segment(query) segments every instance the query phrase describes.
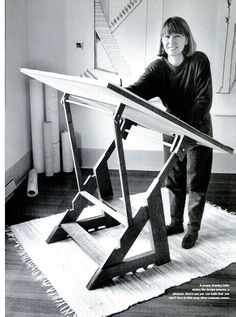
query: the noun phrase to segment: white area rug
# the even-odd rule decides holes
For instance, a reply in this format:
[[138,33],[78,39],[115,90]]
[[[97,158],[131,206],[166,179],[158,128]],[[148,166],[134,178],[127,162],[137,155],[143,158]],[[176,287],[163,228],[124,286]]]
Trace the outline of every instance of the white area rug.
[[[189,250],[181,249],[182,234],[168,237],[171,258],[171,262],[158,267],[154,266],[145,271],[141,270],[134,275],[129,273],[125,278],[116,280],[113,284],[96,290],[88,291],[85,287],[95,271],[97,266],[86,253],[84,253],[76,243],[70,239],[48,245],[45,241],[54,227],[63,217],[64,213],[30,221],[9,227],[11,231],[10,236],[16,239],[22,248],[20,255],[38,279],[42,279],[49,295],[61,308],[62,313],[67,316],[92,317],[108,316],[114,313],[125,310],[133,304],[156,297],[163,293],[169,288],[189,281],[194,278],[204,276],[223,268],[236,261],[236,216],[229,214],[217,207],[207,204],[206,206],[199,238],[195,247]],[[94,235],[99,242],[104,244],[104,248],[109,248],[116,243],[116,238],[122,233],[119,227],[98,231]],[[134,252],[145,250],[149,248],[149,240],[145,230],[136,244]],[[166,222],[169,223],[169,216],[167,196],[164,189],[163,196]],[[132,196],[132,205],[139,207],[142,194]],[[97,211],[92,207],[88,207],[84,212]]]

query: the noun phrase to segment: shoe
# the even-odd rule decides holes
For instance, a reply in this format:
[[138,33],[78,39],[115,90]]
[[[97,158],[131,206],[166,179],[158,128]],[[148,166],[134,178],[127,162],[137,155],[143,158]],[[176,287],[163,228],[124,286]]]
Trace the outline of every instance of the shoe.
[[174,234],[183,233],[184,231],[184,229],[183,224],[177,225],[170,225],[172,224],[166,226],[167,236],[169,236]]
[[183,239],[182,242],[182,246],[184,249],[188,249],[192,248],[195,244],[197,240],[198,236],[198,234],[193,236],[194,235],[186,234]]

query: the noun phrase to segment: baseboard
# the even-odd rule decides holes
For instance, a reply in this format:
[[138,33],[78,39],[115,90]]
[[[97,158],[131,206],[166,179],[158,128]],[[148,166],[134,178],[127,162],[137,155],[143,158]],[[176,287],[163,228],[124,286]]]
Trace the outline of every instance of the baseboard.
[[[158,151],[126,150],[125,153],[126,163],[126,167],[128,171],[143,172],[153,172],[160,171],[162,168],[164,163],[163,156],[163,151]],[[13,190],[18,187],[21,182],[27,177],[28,172],[32,165],[32,157],[31,152],[29,152],[10,168],[5,172],[5,185],[9,184],[13,180],[16,186],[12,186]],[[222,153],[214,152],[213,164],[212,173],[231,174],[236,174],[236,155],[231,155],[226,153]],[[95,164],[104,151],[104,149],[90,148],[82,148],[84,149],[79,149],[82,159],[81,161],[83,169],[89,169],[93,168]],[[118,170],[118,165],[116,153],[114,152],[108,162],[109,168],[111,170]]]
[[[5,172],[5,198],[6,200],[11,196],[14,191],[22,182],[27,176],[27,174],[31,167],[32,163],[32,156],[31,151],[30,151]],[[10,188],[9,184],[11,184]]]
[[[126,166],[127,170],[146,171],[158,171],[162,168],[164,163],[163,156],[163,151],[158,151],[126,150],[125,153],[126,162]],[[219,153],[214,151],[213,160],[212,173],[235,174],[236,172],[236,154]],[[82,163],[82,168],[92,168],[103,153],[104,149],[88,148],[81,149]],[[117,160],[116,153],[114,152],[108,162],[109,169],[118,169],[118,165]]]
[[5,185],[5,201],[7,201],[13,194],[13,193],[17,187],[16,186],[15,180],[13,179],[12,179],[6,184]]

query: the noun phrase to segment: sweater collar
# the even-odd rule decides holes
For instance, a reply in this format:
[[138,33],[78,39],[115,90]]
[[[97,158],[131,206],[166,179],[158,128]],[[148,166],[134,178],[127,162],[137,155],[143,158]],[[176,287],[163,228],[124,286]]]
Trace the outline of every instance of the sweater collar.
[[177,72],[182,69],[186,62],[187,58],[188,57],[185,57],[181,64],[177,66],[172,65],[168,60],[166,57],[163,57],[164,64],[165,63],[168,67],[168,69],[169,67],[172,71]]

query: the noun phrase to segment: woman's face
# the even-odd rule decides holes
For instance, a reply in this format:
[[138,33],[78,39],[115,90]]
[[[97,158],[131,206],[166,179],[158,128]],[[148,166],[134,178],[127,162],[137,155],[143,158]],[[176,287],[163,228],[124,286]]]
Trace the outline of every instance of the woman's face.
[[162,43],[165,51],[168,56],[176,57],[180,55],[183,55],[183,51],[186,44],[187,44],[187,39],[185,35],[179,34],[174,33],[169,35],[168,34],[163,36],[162,39]]

